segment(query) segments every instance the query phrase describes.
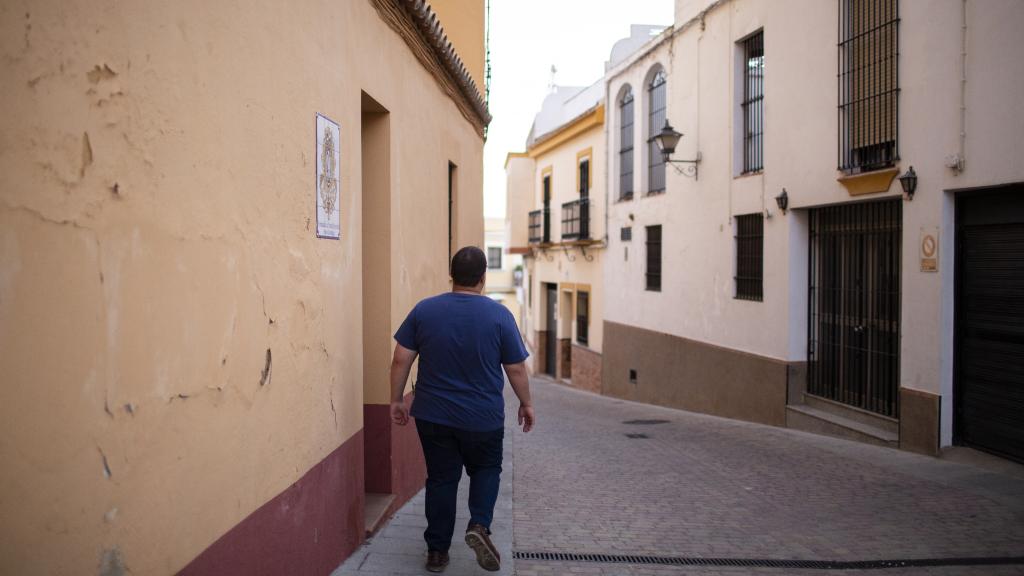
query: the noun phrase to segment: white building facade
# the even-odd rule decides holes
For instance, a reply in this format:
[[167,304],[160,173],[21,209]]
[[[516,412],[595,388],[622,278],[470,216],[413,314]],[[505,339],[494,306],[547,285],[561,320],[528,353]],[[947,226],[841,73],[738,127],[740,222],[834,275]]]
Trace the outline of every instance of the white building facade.
[[[1024,4],[1015,1],[797,0],[676,0],[676,23],[607,73],[605,86],[609,239],[604,264],[603,394],[782,426],[796,427],[932,454],[955,442],[1018,458],[1024,457],[1024,165],[1018,160],[1024,139],[1024,62],[1008,49],[1024,21]],[[653,140],[668,121],[682,136],[667,165]],[[901,176],[910,184],[911,166],[917,182],[913,194],[905,193]]]

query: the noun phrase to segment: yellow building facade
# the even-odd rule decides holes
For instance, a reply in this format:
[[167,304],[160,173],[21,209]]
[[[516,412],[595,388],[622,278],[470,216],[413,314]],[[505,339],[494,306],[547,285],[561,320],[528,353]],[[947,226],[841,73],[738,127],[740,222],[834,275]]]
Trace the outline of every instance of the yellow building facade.
[[[404,0],[379,0],[248,6],[243,11],[222,3],[133,4],[79,0],[64,3],[8,2],[0,10],[4,129],[0,135],[0,410],[0,518],[0,573],[328,574],[364,539],[367,529],[417,491],[425,474],[414,430],[391,427],[387,414],[391,335],[416,300],[448,289],[448,256],[454,246],[482,243],[482,137],[489,118],[483,99],[483,1],[437,3],[440,24],[428,5]],[[324,178],[333,182],[329,208],[337,231],[318,227]],[[320,124],[336,125],[337,140],[325,156]]]
[[600,391],[602,327],[601,264],[607,240],[604,223],[604,119],[603,86],[599,83],[588,87],[556,87],[545,100],[528,139],[526,152],[509,154],[506,162],[508,210],[513,231],[511,252],[524,254],[524,302],[521,326],[531,353],[532,370],[566,382],[585,390]]

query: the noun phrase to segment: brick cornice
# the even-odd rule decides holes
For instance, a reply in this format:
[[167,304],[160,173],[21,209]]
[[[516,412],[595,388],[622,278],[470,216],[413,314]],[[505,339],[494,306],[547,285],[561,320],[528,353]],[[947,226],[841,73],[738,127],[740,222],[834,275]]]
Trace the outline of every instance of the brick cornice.
[[445,33],[437,16],[425,0],[369,0],[381,17],[406,43],[415,56],[453,101],[463,115],[475,128],[478,134],[482,137],[491,117],[475,83]]

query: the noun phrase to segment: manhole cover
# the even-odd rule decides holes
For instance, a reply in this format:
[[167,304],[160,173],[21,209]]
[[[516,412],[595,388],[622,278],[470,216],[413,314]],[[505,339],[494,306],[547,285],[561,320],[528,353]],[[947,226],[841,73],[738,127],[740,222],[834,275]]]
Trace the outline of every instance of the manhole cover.
[[640,433],[626,433],[625,436],[632,439],[646,439],[651,437],[646,434]]
[[668,420],[656,419],[636,419],[634,420],[623,421],[623,424],[632,425],[654,425],[668,423],[670,422]]

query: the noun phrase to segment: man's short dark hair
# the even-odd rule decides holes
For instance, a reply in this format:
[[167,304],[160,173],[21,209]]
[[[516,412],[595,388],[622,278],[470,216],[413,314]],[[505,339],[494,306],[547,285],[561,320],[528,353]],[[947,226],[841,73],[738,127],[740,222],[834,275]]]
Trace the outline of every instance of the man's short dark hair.
[[450,270],[454,285],[469,287],[476,286],[482,279],[486,272],[487,264],[486,257],[483,251],[475,246],[467,246],[458,250],[452,259]]

